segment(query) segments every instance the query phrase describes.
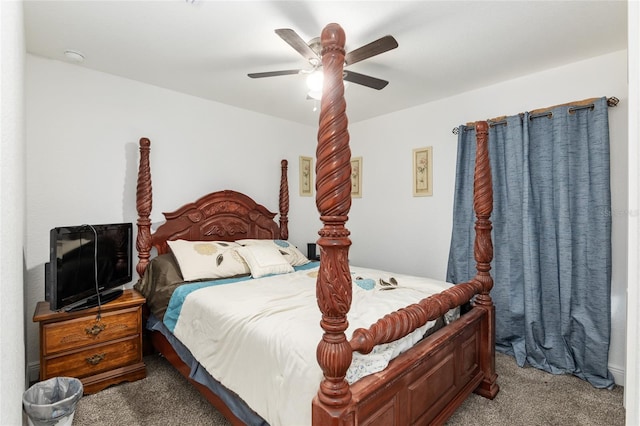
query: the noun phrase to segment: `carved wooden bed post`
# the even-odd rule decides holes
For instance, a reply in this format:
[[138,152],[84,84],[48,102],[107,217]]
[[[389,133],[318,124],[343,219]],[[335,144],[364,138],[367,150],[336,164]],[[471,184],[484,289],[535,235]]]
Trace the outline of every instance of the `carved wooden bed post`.
[[280,215],[279,219],[280,233],[280,239],[284,240],[288,240],[288,221],[289,203],[288,180],[287,176],[288,162],[285,158],[281,162],[281,177],[279,201],[279,209]]
[[137,182],[136,205],[138,216],[137,224],[138,228],[136,243],[136,247],[139,260],[135,270],[141,278],[149,261],[151,246],[151,238],[150,225],[151,227],[150,215],[152,207],[152,190],[149,155],[151,141],[147,138],[141,138],[139,142],[140,159]]
[[323,337],[317,348],[317,360],[325,375],[313,404],[313,424],[332,425],[351,423],[345,417],[344,409],[351,402],[351,393],[345,376],[352,359],[352,351],[344,332],[349,327],[346,316],[350,308],[352,296],[351,279],[348,261],[348,253],[351,242],[345,225],[351,205],[350,152],[342,74],[345,54],[345,33],[338,24],[328,24],[321,33],[324,80],[318,136],[316,174],[316,204],[324,226],[319,232],[320,237],[318,241],[322,253],[316,288],[318,305],[322,313],[321,325],[324,331]]
[[492,400],[498,392],[499,388],[496,382],[497,376],[495,372],[495,308],[489,293],[493,286],[493,280],[490,274],[490,263],[493,258],[493,246],[491,238],[492,225],[490,218],[493,208],[493,201],[492,180],[488,146],[488,125],[486,121],[476,122],[476,137],[477,143],[474,176],[474,210],[477,218],[475,226],[476,234],[474,245],[474,253],[477,273],[474,280],[482,284],[482,292],[475,297],[475,305],[487,310],[487,320],[481,332],[482,343],[480,357],[480,367],[484,374],[484,378],[475,392]]

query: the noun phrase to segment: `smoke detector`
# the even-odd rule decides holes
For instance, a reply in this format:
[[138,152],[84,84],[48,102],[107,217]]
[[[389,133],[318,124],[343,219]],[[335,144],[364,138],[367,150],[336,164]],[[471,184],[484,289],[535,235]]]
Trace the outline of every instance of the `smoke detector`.
[[84,62],[85,57],[82,53],[74,50],[65,50],[64,52],[65,58],[71,62],[77,63],[81,63]]

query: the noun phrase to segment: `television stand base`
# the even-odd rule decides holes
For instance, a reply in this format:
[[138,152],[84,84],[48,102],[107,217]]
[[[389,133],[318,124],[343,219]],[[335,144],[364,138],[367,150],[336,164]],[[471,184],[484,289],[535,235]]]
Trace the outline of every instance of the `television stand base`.
[[98,306],[98,304],[102,305],[118,298],[123,294],[122,288],[117,290],[106,293],[100,295],[100,299],[98,296],[94,296],[87,299],[79,305],[75,305],[65,309],[65,312],[73,312],[82,310]]

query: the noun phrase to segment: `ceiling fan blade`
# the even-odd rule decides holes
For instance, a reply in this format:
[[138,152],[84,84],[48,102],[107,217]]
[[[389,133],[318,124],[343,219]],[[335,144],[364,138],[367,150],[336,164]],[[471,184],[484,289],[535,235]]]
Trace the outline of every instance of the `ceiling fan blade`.
[[311,48],[294,30],[290,29],[276,29],[275,32],[286,42],[291,46],[299,53],[308,61],[315,60],[321,60],[318,56]]
[[377,90],[380,90],[387,86],[389,82],[385,80],[380,79],[366,75],[347,70],[344,70],[344,75],[343,80],[351,82],[357,84],[363,85]]
[[346,54],[345,59],[346,65],[350,65],[385,52],[397,48],[398,44],[394,37],[390,35],[388,35],[365,45]]
[[297,69],[295,70],[288,70],[274,71],[266,72],[254,73],[250,73],[247,75],[251,78],[255,78],[272,77],[276,76],[289,75],[298,74],[301,70]]

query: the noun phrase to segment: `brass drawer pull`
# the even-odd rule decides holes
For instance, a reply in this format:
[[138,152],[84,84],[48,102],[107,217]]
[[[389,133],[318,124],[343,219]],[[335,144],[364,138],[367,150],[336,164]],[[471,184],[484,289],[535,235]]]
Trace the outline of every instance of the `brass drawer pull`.
[[93,365],[97,365],[99,363],[104,359],[106,355],[105,353],[100,353],[102,354],[96,354],[90,357],[86,358],[86,360],[89,364]]
[[90,328],[85,328],[85,332],[90,335],[96,336],[100,333],[105,330],[106,326],[104,324],[100,323],[101,324],[96,323]]

